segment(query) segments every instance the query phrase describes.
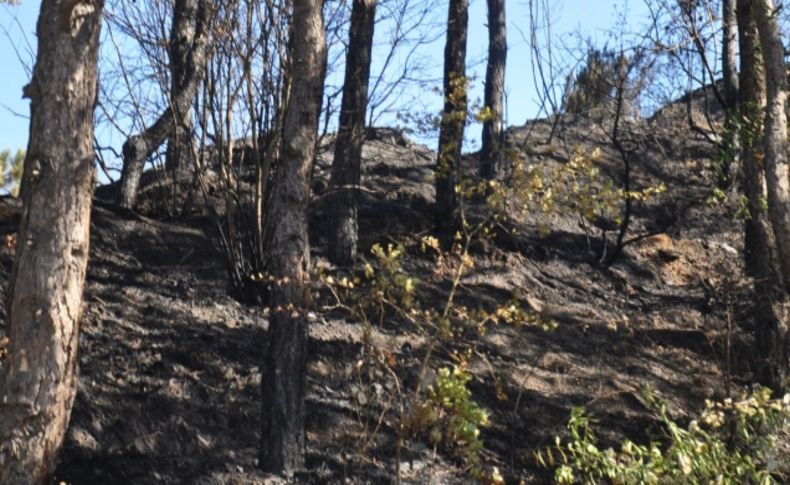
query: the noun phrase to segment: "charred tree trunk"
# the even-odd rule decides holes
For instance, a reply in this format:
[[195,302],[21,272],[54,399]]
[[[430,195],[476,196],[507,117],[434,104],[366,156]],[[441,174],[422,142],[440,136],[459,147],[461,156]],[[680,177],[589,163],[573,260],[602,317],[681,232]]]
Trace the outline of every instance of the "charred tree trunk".
[[739,86],[737,56],[738,40],[737,16],[736,5],[737,0],[722,0],[722,22],[723,28],[722,51],[722,64],[724,91],[725,129],[722,150],[723,156],[718,167],[718,187],[724,190],[731,185],[732,169],[733,165],[737,165],[739,150],[739,144],[738,129],[733,116],[738,104],[738,96]]
[[270,216],[274,221],[271,245],[271,271],[274,278],[270,304],[270,322],[262,386],[263,396],[262,437],[260,463],[265,471],[289,476],[304,467],[305,429],[305,396],[307,348],[307,308],[309,304],[309,244],[307,226],[307,210],[309,199],[309,178],[312,170],[323,91],[326,49],[321,0],[294,0],[293,5],[293,86],[286,116],[281,160],[277,170]]
[[784,49],[776,20],[772,0],[760,0],[757,12],[757,20],[761,50],[764,60],[766,84],[766,112],[764,126],[765,167],[768,190],[769,214],[774,230],[783,274],[786,282],[790,280],[790,181],[789,177],[790,173],[787,156],[787,132],[785,107],[787,96],[787,76],[784,58]]
[[444,54],[444,81],[443,85],[444,105],[441,121],[436,172],[436,219],[437,231],[444,243],[451,239],[459,226],[457,210],[459,201],[456,189],[460,167],[467,108],[466,68],[465,63],[467,44],[468,18],[468,0],[450,0],[449,5],[446,44]]
[[482,136],[482,144],[479,169],[481,177],[492,180],[501,170],[504,152],[504,133],[503,129],[504,115],[504,97],[507,48],[505,0],[488,0],[488,22],[489,44],[484,99],[485,107],[490,110],[490,117],[484,122]]
[[[766,108],[763,141],[767,188],[768,212],[775,238],[782,284],[777,285],[787,290],[790,282],[790,178],[790,173],[787,156],[787,119],[785,110],[787,97],[787,76],[784,58],[784,50],[776,18],[776,13],[772,0],[762,0],[757,3],[756,17],[762,54],[764,58],[766,87]],[[757,341],[758,351],[767,361],[765,383],[778,390],[782,390],[788,385],[788,353],[788,321],[785,315],[771,326],[758,329]],[[788,297],[785,290],[775,296],[783,301]]]
[[189,170],[192,164],[191,150],[189,146],[194,126],[191,117],[191,104],[197,91],[197,85],[191,98],[175,95],[189,89],[189,85],[192,79],[201,75],[195,72],[195,67],[191,60],[191,53],[198,33],[201,20],[206,18],[206,4],[198,0],[174,0],[172,28],[169,48],[170,56],[171,91],[175,108],[173,112],[173,127],[168,142],[166,157],[166,168],[177,175]]
[[358,235],[358,186],[360,182],[360,171],[362,147],[365,137],[365,121],[367,107],[372,45],[374,31],[376,0],[354,0],[353,4],[341,111],[331,175],[331,191],[335,192],[330,201],[328,241],[328,257],[333,263],[345,266],[351,265],[356,258]]
[[84,282],[89,249],[90,210],[94,185],[93,114],[97,83],[97,54],[103,1],[84,1],[43,0],[37,26],[38,52],[32,80],[25,93],[31,100],[30,134],[24,173],[26,187],[16,255],[8,295],[8,354],[0,375],[0,484],[48,484],[67,428],[76,391],[78,333]]
[[129,138],[123,146],[123,164],[118,202],[122,207],[133,208],[145,162],[169,138],[167,161],[171,168],[183,167],[184,158],[189,156],[185,148],[191,135],[190,108],[205,72],[208,59],[208,45],[210,10],[210,2],[206,0],[179,0],[175,1],[170,43],[171,47],[172,85],[168,107],[153,124],[144,131]]
[[765,82],[761,57],[756,53],[759,43],[755,17],[752,2],[740,1],[737,9],[740,53],[739,108],[741,135],[741,160],[744,174],[743,189],[749,205],[749,216],[745,221],[745,264],[747,272],[758,280],[764,280],[767,275],[774,271],[776,262],[773,252],[773,233],[766,212],[761,203],[766,197],[765,177],[762,165],[758,160],[759,142],[756,135],[762,132],[762,115],[765,104]]

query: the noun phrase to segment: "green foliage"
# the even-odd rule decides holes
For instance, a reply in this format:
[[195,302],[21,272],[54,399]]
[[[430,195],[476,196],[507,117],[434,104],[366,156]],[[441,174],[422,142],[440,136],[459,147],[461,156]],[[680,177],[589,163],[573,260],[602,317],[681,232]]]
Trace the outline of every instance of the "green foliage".
[[[630,192],[615,186],[612,179],[604,175],[599,168],[601,153],[598,148],[588,152],[578,146],[567,162],[552,168],[537,164],[532,165],[516,158],[509,185],[501,184],[495,181],[490,182],[489,203],[497,212],[503,214],[519,212],[527,213],[536,211],[545,215],[576,214],[585,221],[592,223],[605,219],[621,224],[622,208],[626,200],[645,202],[667,190],[663,183],[656,186]],[[549,230],[549,226],[541,226],[540,231],[546,234]]]
[[[376,395],[376,402],[389,403],[382,413],[397,409],[399,440],[423,438],[444,449],[464,463],[470,476],[488,483],[501,483],[502,479],[495,467],[486,467],[482,453],[484,444],[480,435],[481,429],[488,425],[488,414],[475,400],[469,386],[474,377],[468,367],[476,355],[469,337],[486,331],[486,326],[498,324],[552,326],[521,307],[516,298],[502,302],[492,308],[471,308],[456,302],[456,295],[464,278],[476,264],[469,253],[469,246],[474,237],[491,237],[482,225],[471,227],[462,215],[462,229],[450,250],[443,250],[435,236],[426,236],[409,243],[373,244],[368,262],[350,274],[319,274],[320,278],[332,296],[333,304],[363,326],[364,357],[356,365],[358,389],[386,389],[386,395]],[[397,320],[403,332],[415,335],[415,341],[422,343],[417,383],[411,390],[405,389],[399,364],[399,350],[372,338],[372,328]],[[407,252],[421,255],[421,261],[434,261],[431,266],[417,276],[404,259]],[[381,417],[360,415],[360,423],[381,422]],[[508,399],[496,382],[496,394],[502,399]],[[363,396],[358,402],[367,403],[373,400]]]
[[474,401],[468,385],[473,375],[462,365],[457,365],[452,368],[439,368],[434,384],[429,387],[428,398],[422,405],[425,409],[420,413],[426,416],[424,425],[430,429],[431,440],[438,445],[442,444],[459,450],[459,455],[464,457],[471,466],[473,474],[479,477],[483,471],[480,453],[483,449],[483,443],[480,437],[480,429],[489,425],[488,413]]
[[625,55],[606,49],[589,48],[585,63],[576,74],[564,102],[564,108],[566,112],[576,114],[585,114],[602,107],[615,98],[615,93],[621,83],[621,79],[626,75],[629,60]]
[[7,191],[12,195],[17,197],[24,167],[25,151],[20,149],[12,156],[10,150],[7,149],[0,152],[0,174],[2,174],[2,188]]
[[778,464],[784,455],[777,443],[790,424],[790,393],[782,399],[771,399],[771,391],[765,388],[758,388],[752,393],[736,401],[729,399],[721,403],[708,402],[699,420],[692,421],[686,429],[669,418],[665,403],[659,403],[648,390],[644,396],[664,424],[667,444],[657,442],[641,445],[625,439],[617,452],[613,448],[601,449],[591,428],[592,419],[581,407],[573,410],[568,426],[571,440],[564,444],[558,437],[554,447],[538,452],[535,456],[541,465],[555,469],[555,482],[561,484],[583,483],[588,484],[606,483],[621,484],[670,484],[683,483],[740,484],[744,483],[769,484],[784,482],[789,477],[780,475]]

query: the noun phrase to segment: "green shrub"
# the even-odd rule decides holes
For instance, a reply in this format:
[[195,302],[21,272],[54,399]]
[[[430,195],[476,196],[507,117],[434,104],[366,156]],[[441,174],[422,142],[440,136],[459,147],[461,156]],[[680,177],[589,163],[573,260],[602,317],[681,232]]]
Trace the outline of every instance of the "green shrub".
[[706,408],[699,419],[692,421],[686,429],[669,418],[665,404],[657,402],[648,390],[645,396],[665,426],[666,444],[655,441],[642,446],[626,439],[621,443],[619,452],[612,448],[601,450],[591,426],[593,419],[581,408],[574,409],[568,424],[570,439],[566,444],[557,437],[554,447],[537,452],[536,458],[541,465],[555,469],[555,482],[561,484],[583,483],[588,484],[606,483],[621,484],[762,484],[785,483],[788,478],[780,468],[783,460],[787,460],[787,449],[782,451],[782,444],[787,445],[787,427],[790,423],[790,393],[782,399],[771,399],[771,391],[765,388],[760,388],[736,401],[728,399],[720,403],[707,402]]

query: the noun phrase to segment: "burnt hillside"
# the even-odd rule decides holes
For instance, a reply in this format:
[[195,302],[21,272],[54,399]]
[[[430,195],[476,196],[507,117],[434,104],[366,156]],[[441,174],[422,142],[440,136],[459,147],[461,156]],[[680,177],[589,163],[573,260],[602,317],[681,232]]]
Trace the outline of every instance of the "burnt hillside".
[[[668,404],[673,417],[682,422],[697,414],[706,399],[722,399],[748,381],[752,294],[742,266],[742,227],[734,200],[708,204],[716,180],[711,161],[717,156],[717,147],[690,131],[683,116],[668,110],[650,120],[625,120],[621,136],[626,140],[635,188],[664,184],[668,190],[648,203],[635,205],[628,237],[635,239],[610,268],[599,264],[594,251],[603,244],[601,232],[572,214],[511,214],[507,231],[472,249],[474,268],[461,280],[459,299],[473,306],[516,298],[543,321],[557,322],[555,331],[533,326],[490,325],[484,334],[469,337],[476,358],[470,360],[473,398],[489,411],[491,425],[483,430],[485,463],[497,466],[508,482],[542,483],[550,474],[536,466],[531,453],[562,435],[572,406],[584,406],[598,418],[603,440],[648,438],[660,425],[640,394],[647,385]],[[94,204],[91,232],[91,249],[81,337],[79,390],[56,479],[68,483],[170,483],[243,484],[267,482],[256,466],[260,427],[261,369],[267,320],[262,306],[241,304],[232,297],[214,226],[205,213],[174,220],[156,208],[167,203],[153,187],[164,182],[155,178],[143,192],[138,212],[121,211],[105,200]],[[364,387],[353,366],[366,358],[362,326],[329,304],[316,280],[316,310],[311,314],[308,407],[308,470],[297,478],[306,483],[383,483],[394,479],[397,443],[396,420],[385,386]],[[431,276],[432,260],[419,250],[420,238],[431,231],[435,153],[392,130],[378,130],[364,145],[360,231],[364,258],[374,242],[404,244],[406,268],[421,278],[427,306],[444,284]],[[611,140],[609,122],[569,117],[558,120],[540,120],[508,130],[509,143],[530,163],[556,167],[566,163],[578,146],[601,149],[600,170],[618,183],[624,161]],[[413,436],[402,445],[400,475],[406,483],[460,483],[468,481],[464,464],[445,448],[434,448],[426,436]],[[408,385],[426,350],[419,331],[393,321],[372,327],[370,339],[392,354],[393,368]],[[311,219],[313,265],[331,269],[324,257],[324,191],[332,151],[327,143],[317,161]],[[0,282],[4,288],[12,266],[13,243],[3,249]],[[12,242],[16,224],[10,216],[2,226],[2,235]],[[449,363],[446,353],[433,353],[436,367]],[[99,200],[111,190],[99,189]],[[470,171],[477,162],[468,155]]]

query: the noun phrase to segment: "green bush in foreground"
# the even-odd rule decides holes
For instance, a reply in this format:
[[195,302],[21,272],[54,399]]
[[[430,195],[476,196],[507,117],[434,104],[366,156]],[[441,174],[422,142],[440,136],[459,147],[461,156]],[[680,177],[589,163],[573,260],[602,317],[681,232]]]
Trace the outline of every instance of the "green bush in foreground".
[[790,422],[790,393],[781,399],[771,399],[771,391],[765,388],[760,388],[736,401],[728,399],[721,403],[708,402],[699,420],[694,420],[685,429],[669,418],[665,405],[656,401],[648,391],[645,396],[666,427],[667,443],[653,442],[647,445],[639,445],[627,439],[622,442],[619,452],[611,448],[601,450],[591,426],[594,421],[582,408],[573,409],[568,426],[571,440],[565,444],[557,437],[555,446],[537,453],[536,458],[541,466],[555,468],[555,482],[561,484],[583,483],[588,484],[606,483],[621,484],[770,484],[787,482],[788,462],[787,435]]

